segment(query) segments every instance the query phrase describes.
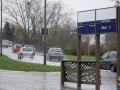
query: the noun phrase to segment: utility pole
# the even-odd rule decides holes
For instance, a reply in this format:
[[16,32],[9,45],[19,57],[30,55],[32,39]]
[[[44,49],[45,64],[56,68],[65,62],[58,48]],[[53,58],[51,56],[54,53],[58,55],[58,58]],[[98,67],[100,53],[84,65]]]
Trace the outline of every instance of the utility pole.
[[44,0],[44,65],[46,65],[46,0]]
[[2,0],[1,1],[1,57],[2,55]]

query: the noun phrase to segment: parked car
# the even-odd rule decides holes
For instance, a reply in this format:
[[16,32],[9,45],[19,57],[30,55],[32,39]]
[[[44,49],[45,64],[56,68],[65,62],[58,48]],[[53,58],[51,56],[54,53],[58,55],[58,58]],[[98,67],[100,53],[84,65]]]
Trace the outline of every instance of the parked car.
[[47,54],[46,55],[46,59],[50,61],[51,59],[55,59],[62,60],[64,56],[63,54],[63,50],[60,48],[55,48],[57,47],[53,48],[55,47],[49,49]]
[[20,51],[20,49],[22,46],[22,44],[15,44],[12,49],[13,54],[14,53]]
[[2,47],[4,47],[8,48],[8,43],[6,41],[2,41]]
[[36,51],[33,45],[24,45],[24,47],[29,47],[33,48],[34,51],[34,55]]
[[117,52],[115,51],[111,51],[104,53],[100,58],[100,69],[111,70],[111,72],[116,72],[117,68]]
[[34,52],[33,48],[29,47],[22,47],[18,53],[18,59],[22,60],[20,59],[25,58],[29,58],[33,59],[34,57]]

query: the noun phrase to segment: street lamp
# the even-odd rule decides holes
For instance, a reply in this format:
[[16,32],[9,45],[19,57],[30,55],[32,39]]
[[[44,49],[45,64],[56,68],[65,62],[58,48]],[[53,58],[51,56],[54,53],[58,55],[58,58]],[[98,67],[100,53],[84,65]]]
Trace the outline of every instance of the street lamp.
[[2,55],[2,0],[1,1],[1,57]]
[[44,65],[46,65],[46,0],[44,0]]
[[30,11],[30,2],[27,2],[28,8],[28,12],[27,10],[28,16],[27,14],[28,20],[28,36],[29,34],[29,23]]

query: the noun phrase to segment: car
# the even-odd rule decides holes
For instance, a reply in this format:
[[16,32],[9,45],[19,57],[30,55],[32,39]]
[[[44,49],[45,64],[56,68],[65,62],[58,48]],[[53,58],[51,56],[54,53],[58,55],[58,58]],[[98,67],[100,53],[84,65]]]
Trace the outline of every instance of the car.
[[5,39],[1,40],[3,41],[7,41],[5,42],[9,43],[9,40]]
[[8,46],[10,47],[14,46],[13,45],[12,41],[9,41]]
[[22,47],[18,53],[18,59],[22,60],[20,59],[25,58],[29,58],[33,59],[34,57],[34,52],[33,48],[29,47]]
[[21,50],[22,44],[15,44],[12,48],[12,52],[15,53],[15,52],[19,52],[20,48]]
[[100,57],[100,69],[111,70],[111,72],[116,72],[117,68],[117,51],[109,51],[105,53]]
[[33,45],[24,45],[24,47],[29,47],[33,48],[34,51],[34,55],[36,51]]
[[50,61],[52,59],[58,59],[58,61],[63,59],[64,58],[63,51],[61,48],[53,47],[49,49],[47,54],[46,55],[46,59]]
[[8,48],[8,42],[4,41],[2,41],[2,47],[4,47]]

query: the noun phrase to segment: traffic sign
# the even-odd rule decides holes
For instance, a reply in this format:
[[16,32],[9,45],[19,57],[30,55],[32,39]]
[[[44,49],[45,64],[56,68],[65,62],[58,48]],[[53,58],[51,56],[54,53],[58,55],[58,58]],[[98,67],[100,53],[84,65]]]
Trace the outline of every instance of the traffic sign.
[[116,22],[105,22],[101,23],[97,23],[96,26],[96,33],[105,33],[112,32],[116,32]]
[[83,24],[79,25],[78,26],[78,34],[88,34],[89,33],[90,34],[94,34],[95,32],[95,24],[87,24],[81,25]]

